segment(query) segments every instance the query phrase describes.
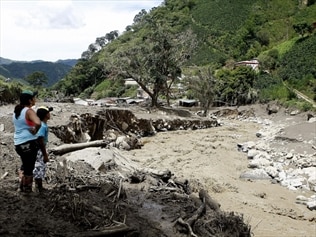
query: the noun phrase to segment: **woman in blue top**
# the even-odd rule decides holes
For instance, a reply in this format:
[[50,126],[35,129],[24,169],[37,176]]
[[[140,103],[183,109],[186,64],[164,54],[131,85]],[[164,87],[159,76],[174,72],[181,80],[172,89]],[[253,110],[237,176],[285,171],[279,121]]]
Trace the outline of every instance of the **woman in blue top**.
[[14,141],[15,149],[18,154],[21,158],[23,171],[20,183],[20,191],[25,192],[32,192],[33,175],[33,171],[38,150],[39,150],[39,145],[37,140],[38,136],[36,134],[41,126],[41,122],[35,112],[31,107],[35,105],[37,92],[33,93],[32,91],[26,90],[21,93],[20,98],[20,103],[14,107],[13,120],[15,130],[14,135]]

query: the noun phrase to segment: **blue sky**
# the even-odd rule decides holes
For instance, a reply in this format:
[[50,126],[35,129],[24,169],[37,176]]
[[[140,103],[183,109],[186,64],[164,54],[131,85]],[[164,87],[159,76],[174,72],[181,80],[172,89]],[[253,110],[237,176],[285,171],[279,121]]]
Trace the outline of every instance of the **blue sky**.
[[6,58],[14,60],[29,61],[35,60],[56,61],[59,59],[75,59],[80,58],[82,52],[86,51],[91,43],[94,43],[97,37],[103,36],[107,33],[113,30],[118,30],[120,33],[124,31],[126,26],[132,24],[134,16],[143,9],[149,11],[151,8],[159,6],[164,0],[19,0],[0,0],[0,57]]

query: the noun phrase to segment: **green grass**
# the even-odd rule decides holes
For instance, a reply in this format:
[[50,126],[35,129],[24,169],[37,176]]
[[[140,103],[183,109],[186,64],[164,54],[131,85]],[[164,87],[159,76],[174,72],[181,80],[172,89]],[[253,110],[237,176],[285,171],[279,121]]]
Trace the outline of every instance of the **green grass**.
[[110,88],[111,87],[111,83],[110,80],[104,80],[104,81],[97,85],[94,90],[96,92],[101,92],[106,90]]
[[280,84],[279,84],[266,89],[262,89],[260,92],[260,96],[259,96],[261,101],[271,101],[275,100],[282,101],[286,101],[289,96],[289,91],[284,85]]
[[274,47],[273,49],[277,49],[279,53],[279,55],[282,59],[282,56],[286,53],[290,51],[295,44],[296,42],[299,38],[300,37],[297,37],[293,38],[282,43]]
[[305,101],[298,99],[295,99],[291,100],[283,101],[281,104],[287,108],[291,108],[298,109],[298,110],[306,112],[307,111],[315,111],[316,109],[309,103]]

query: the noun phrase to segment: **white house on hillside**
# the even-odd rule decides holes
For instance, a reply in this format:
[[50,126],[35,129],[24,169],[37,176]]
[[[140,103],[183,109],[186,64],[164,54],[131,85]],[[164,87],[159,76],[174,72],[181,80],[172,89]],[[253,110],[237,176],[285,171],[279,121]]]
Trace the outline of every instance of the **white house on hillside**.
[[[137,90],[137,96],[135,97],[140,98],[144,99],[149,98],[149,96],[140,86]],[[125,86],[139,85],[138,84],[133,78],[128,78],[126,79],[125,80]]]
[[257,59],[254,59],[245,61],[240,61],[236,63],[235,62],[235,66],[242,66],[240,65],[250,66],[253,70],[258,71],[259,69],[259,61]]

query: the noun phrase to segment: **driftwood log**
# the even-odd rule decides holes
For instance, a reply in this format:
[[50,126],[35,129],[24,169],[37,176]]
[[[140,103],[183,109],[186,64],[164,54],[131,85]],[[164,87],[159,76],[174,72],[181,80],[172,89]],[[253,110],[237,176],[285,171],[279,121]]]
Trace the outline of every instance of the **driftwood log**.
[[98,140],[94,141],[82,143],[70,144],[64,144],[57,147],[55,147],[49,150],[55,155],[61,155],[78,150],[79,150],[90,147],[105,147],[107,144],[107,142],[103,140]]

